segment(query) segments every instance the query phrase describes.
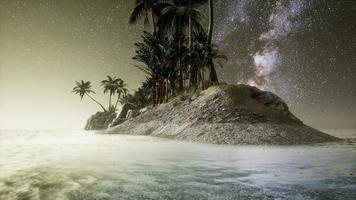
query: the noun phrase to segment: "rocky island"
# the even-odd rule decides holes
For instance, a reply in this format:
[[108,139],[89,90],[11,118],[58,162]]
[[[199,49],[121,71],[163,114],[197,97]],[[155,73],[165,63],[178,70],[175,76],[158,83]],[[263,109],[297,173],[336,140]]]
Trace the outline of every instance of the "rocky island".
[[244,85],[237,85],[219,84],[221,85],[212,86],[205,90],[198,93],[190,94],[185,93],[173,98],[169,102],[153,107],[148,107],[140,111],[138,116],[133,117],[114,127],[108,129],[103,132],[110,134],[119,134],[146,135],[183,140],[206,143],[218,144],[265,145],[298,145],[337,141],[339,139],[307,126],[290,112],[287,105],[283,100],[273,93],[260,90],[255,87]]

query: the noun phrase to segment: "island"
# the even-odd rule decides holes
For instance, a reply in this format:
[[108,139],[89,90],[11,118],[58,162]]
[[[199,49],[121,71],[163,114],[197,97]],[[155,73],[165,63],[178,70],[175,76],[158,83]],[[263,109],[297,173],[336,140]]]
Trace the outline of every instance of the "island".
[[168,102],[155,107],[147,107],[137,112],[138,116],[132,117],[118,125],[105,130],[104,133],[109,134],[119,134],[146,135],[205,143],[220,144],[245,145],[301,145],[325,142],[332,142],[340,139],[329,135],[306,125],[291,113],[286,103],[276,95],[270,92],[263,91],[255,87],[244,85],[239,85],[219,84],[197,93],[186,93],[178,96],[172,99]]
[[[262,55],[266,49],[261,49],[252,56],[251,63],[246,63],[245,67],[253,66],[253,75],[250,79],[237,81],[250,85],[238,85],[224,84],[218,76],[217,66],[221,66],[229,58],[220,51],[218,41],[213,39],[214,19],[214,7],[212,1],[137,1],[129,18],[131,25],[143,20],[150,25],[150,30],[145,28],[139,40],[133,44],[134,50],[133,58],[135,67],[145,73],[145,79],[142,84],[134,94],[130,94],[123,79],[110,76],[100,82],[104,93],[109,95],[108,107],[90,95],[95,93],[91,88],[91,81],[78,81],[72,91],[82,97],[88,97],[104,110],[90,117],[84,129],[89,130],[103,130],[106,134],[115,134],[147,135],[198,142],[219,144],[278,145],[298,145],[337,141],[338,139],[307,126],[290,112],[286,103],[276,95],[270,92],[261,90],[268,82],[265,78],[270,67],[262,64],[276,65],[276,62],[270,62],[268,57]],[[274,46],[273,41],[269,39],[274,32],[270,31],[261,35],[258,45],[268,49]],[[203,5],[207,5],[208,15],[204,17],[199,14]],[[274,53],[279,49],[272,48]],[[116,100],[112,101],[113,96]]]

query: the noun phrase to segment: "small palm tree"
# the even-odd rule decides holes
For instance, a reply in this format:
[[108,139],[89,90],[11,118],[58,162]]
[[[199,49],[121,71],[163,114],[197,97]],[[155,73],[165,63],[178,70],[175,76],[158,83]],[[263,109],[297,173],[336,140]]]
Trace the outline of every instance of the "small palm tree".
[[85,81],[81,80],[81,82],[75,81],[76,85],[73,89],[72,92],[79,95],[81,99],[82,100],[85,95],[87,96],[100,106],[103,110],[104,112],[108,112],[107,111],[101,103],[100,103],[91,96],[90,93],[96,93],[92,90],[91,89],[91,82],[89,81]]
[[104,89],[104,93],[109,93],[109,103],[108,110],[111,111],[112,111],[114,107],[113,107],[111,102],[112,98],[112,97],[117,91],[119,87],[119,85],[120,79],[119,79],[115,77],[107,76],[107,79],[102,81],[101,82]]
[[126,96],[128,92],[127,88],[124,88],[127,86],[121,78],[119,78],[118,86],[116,92],[118,94],[116,102],[114,108],[116,111],[117,107],[117,106],[123,96]]

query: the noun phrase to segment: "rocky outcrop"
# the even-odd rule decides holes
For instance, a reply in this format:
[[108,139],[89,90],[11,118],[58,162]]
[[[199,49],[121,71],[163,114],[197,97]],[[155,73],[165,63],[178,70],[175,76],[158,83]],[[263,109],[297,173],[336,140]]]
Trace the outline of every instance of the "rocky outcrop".
[[130,109],[127,113],[126,119],[131,119],[136,117],[140,114],[139,110],[133,109],[131,111]]
[[109,127],[113,127],[118,125],[124,122],[128,118],[126,118],[129,111],[130,110],[134,108],[132,105],[128,104],[124,104],[119,108],[117,116],[115,118],[109,126]]
[[85,130],[101,130],[106,129],[108,128],[110,123],[115,119],[116,115],[116,113],[108,112],[97,112],[97,113],[93,115],[88,119],[86,124],[85,126]]
[[262,91],[254,87],[243,85],[227,85],[225,84],[211,87],[199,93],[193,95],[189,94],[180,95],[167,103],[147,110],[136,117],[128,120],[118,126],[107,130],[106,133],[114,133],[140,135],[148,135],[208,143],[223,144],[280,145],[289,145],[306,144],[336,141],[338,139],[314,129],[305,125],[290,112],[286,103],[276,95],[270,92]]

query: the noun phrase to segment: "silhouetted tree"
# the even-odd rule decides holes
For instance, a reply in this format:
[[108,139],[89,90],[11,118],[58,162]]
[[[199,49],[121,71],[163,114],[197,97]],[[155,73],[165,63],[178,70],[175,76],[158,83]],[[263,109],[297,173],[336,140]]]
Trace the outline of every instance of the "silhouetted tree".
[[72,92],[79,95],[81,99],[82,100],[85,95],[87,96],[100,106],[103,110],[104,112],[108,112],[107,111],[101,103],[100,103],[91,96],[90,93],[96,93],[92,90],[91,89],[91,82],[89,81],[85,81],[81,80],[81,82],[75,81],[76,85],[73,89]]
[[115,95],[115,94],[120,86],[119,87],[119,83],[121,79],[115,77],[107,76],[107,79],[102,81],[101,82],[102,85],[104,89],[104,93],[109,93],[109,101],[108,110],[114,113],[116,108],[112,105],[111,100],[112,100],[112,96]]
[[119,79],[118,84],[118,86],[116,90],[117,96],[118,94],[117,98],[114,108],[116,111],[119,101],[120,103],[120,99],[124,96],[127,95],[128,91],[126,87],[125,89],[126,85],[122,79],[121,78],[117,78]]
[[[212,44],[213,25],[214,23],[214,9],[213,0],[209,0],[209,18],[208,35],[208,45],[211,46]],[[209,75],[211,84],[215,84],[219,82],[218,79],[215,67],[214,68],[213,61],[211,60],[209,62]],[[209,56],[209,59],[214,59],[213,58],[213,56]]]
[[[189,88],[195,89],[200,86],[204,88],[209,84],[214,84],[218,83],[218,79],[215,68],[216,63],[221,64],[220,60],[228,59],[219,53],[216,45],[212,44],[212,39],[214,16],[214,8],[212,0],[146,0],[138,0],[130,21],[136,21],[144,13],[151,12],[156,20],[153,20],[155,29],[153,33],[143,32],[142,41],[135,43],[135,56],[132,58],[143,64],[137,67],[147,74],[147,85],[149,85],[151,97],[153,105],[167,101],[170,97],[175,96],[177,91],[182,92],[185,87],[184,81],[188,80],[189,84]],[[209,24],[207,32],[205,31],[200,23],[202,16],[198,8],[208,2],[209,10]],[[205,71],[209,70],[209,81],[205,80]]]
[[136,0],[135,3],[135,7],[130,16],[130,20],[129,20],[131,24],[137,23],[137,22],[140,18],[144,17],[144,23],[145,25],[149,23],[149,15],[151,19],[151,24],[153,33],[157,32],[156,29],[156,15],[154,10],[154,6],[157,2],[158,4],[158,0]]

